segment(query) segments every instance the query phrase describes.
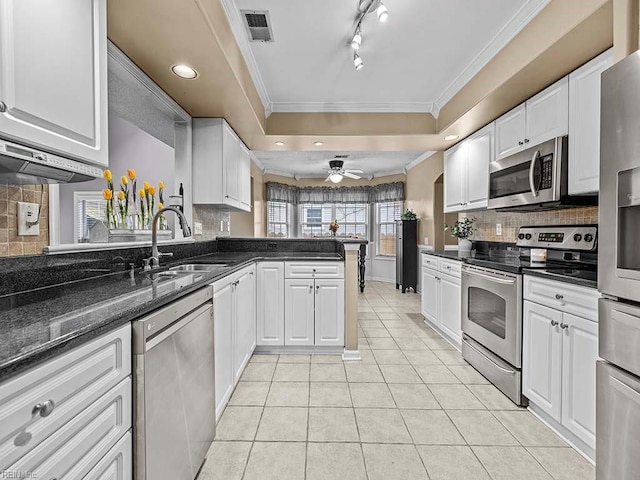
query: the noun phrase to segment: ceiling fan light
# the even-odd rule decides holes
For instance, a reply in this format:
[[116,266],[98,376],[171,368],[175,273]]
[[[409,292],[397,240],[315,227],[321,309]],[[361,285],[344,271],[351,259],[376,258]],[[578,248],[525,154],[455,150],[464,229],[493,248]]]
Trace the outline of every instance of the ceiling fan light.
[[362,41],[362,37],[360,29],[358,28],[355,33],[353,37],[351,42],[351,46],[354,50],[358,50],[361,46]]
[[364,65],[364,63],[360,56],[356,53],[354,51],[354,66],[356,70],[360,70]]
[[386,6],[385,6],[381,1],[376,11],[377,17],[379,22],[383,23],[387,21],[389,16],[388,10]]
[[334,183],[339,183],[342,181],[343,177],[341,174],[337,173],[333,173],[329,175],[329,180]]

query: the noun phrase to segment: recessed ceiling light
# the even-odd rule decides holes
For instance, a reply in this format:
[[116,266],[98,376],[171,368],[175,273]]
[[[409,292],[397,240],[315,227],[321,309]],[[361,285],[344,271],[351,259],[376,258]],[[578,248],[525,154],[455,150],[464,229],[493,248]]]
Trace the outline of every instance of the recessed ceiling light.
[[451,141],[456,140],[460,137],[458,135],[452,134],[444,137],[445,142],[446,141]]
[[320,141],[317,141],[313,142],[313,145],[316,146],[320,146],[324,145],[324,142]]
[[281,146],[285,145],[285,142],[281,141],[280,141],[273,142],[276,144],[274,145]]
[[182,78],[189,79],[194,79],[198,76],[198,72],[194,69],[186,65],[179,64],[171,66],[171,69],[174,74]]

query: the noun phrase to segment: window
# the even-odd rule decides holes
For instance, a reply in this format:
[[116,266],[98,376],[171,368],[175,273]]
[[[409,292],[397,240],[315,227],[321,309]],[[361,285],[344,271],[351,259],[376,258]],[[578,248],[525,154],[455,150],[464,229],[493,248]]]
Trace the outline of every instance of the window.
[[282,202],[277,202],[269,201],[267,204],[267,237],[275,237],[286,238],[290,237],[290,227],[291,221],[289,204]]
[[399,201],[394,202],[376,203],[377,245],[377,255],[384,256],[395,256],[396,252],[396,226],[395,221],[400,219],[403,203]]
[[[91,234],[92,228],[102,228],[106,229],[106,202],[103,197],[101,192],[74,192],[74,243],[86,243],[91,241]],[[102,225],[95,225],[100,223]]]
[[300,230],[300,236],[304,238],[321,237],[328,237],[331,235],[329,229],[329,224],[335,219],[339,225],[337,237],[351,237],[366,238],[367,234],[368,204],[305,204],[299,206]]

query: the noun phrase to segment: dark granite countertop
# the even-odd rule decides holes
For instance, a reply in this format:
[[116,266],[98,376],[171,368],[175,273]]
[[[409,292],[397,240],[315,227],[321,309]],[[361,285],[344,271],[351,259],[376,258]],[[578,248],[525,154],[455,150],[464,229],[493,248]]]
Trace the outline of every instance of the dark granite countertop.
[[[287,251],[265,252],[222,252],[202,255],[166,264],[162,268],[149,273],[139,269],[110,273],[87,279],[82,279],[0,296],[0,381],[75,347],[223,278],[256,261],[268,259],[318,261],[344,261],[339,253]],[[223,271],[186,273],[173,277],[157,275],[171,266],[185,263],[224,263],[228,265]]]
[[523,274],[536,276],[571,284],[583,286],[595,289],[597,288],[597,272],[593,271],[584,271],[565,269],[567,270],[545,269],[524,269]]
[[463,262],[469,255],[462,254],[455,250],[436,250],[432,251],[424,250],[421,253],[435,256],[448,259],[455,260]]

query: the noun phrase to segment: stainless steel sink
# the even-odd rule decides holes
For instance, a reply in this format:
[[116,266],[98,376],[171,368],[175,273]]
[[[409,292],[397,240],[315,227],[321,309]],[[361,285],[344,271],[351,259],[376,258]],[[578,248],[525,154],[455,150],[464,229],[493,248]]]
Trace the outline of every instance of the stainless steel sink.
[[176,272],[209,272],[218,270],[222,270],[228,266],[227,264],[185,264],[176,266],[170,268],[169,271]]

